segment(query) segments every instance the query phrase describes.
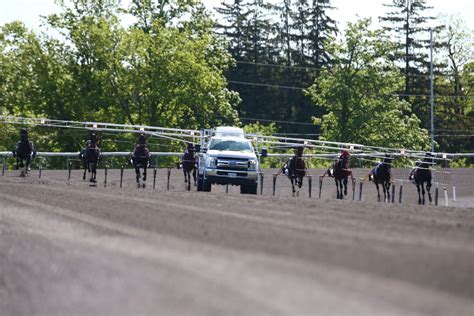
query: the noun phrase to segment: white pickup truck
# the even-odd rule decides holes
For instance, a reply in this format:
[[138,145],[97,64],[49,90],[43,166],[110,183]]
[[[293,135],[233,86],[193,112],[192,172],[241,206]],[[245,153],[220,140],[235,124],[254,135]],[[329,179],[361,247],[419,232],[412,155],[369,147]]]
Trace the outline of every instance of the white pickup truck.
[[198,165],[198,180],[197,191],[211,191],[211,184],[232,185],[240,185],[240,192],[243,194],[256,194],[259,174],[260,170],[259,161],[253,146],[250,140],[245,138],[244,132],[241,128],[231,127],[217,127],[212,135],[207,142],[204,148],[200,150]]

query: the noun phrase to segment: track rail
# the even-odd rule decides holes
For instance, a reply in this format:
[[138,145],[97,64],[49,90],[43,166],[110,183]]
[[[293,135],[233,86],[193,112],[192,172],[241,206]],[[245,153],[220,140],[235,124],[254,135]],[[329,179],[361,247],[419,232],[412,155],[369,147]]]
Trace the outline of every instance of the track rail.
[[[80,152],[37,152],[36,156],[39,157],[78,157]],[[123,157],[130,156],[133,152],[102,152],[101,155],[105,157]],[[182,155],[182,153],[176,152],[150,152],[150,155],[155,157],[166,156],[178,156],[178,157]],[[10,157],[13,155],[12,152],[0,152],[0,157]]]

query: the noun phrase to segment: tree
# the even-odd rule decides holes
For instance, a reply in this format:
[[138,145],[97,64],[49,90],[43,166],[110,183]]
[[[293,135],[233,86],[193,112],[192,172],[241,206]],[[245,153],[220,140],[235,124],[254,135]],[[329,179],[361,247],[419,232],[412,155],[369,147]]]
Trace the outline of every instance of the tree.
[[[310,85],[319,75],[321,68],[330,65],[331,61],[331,57],[326,47],[330,43],[334,41],[337,33],[337,29],[335,21],[328,15],[329,10],[334,9],[330,4],[330,0],[312,0],[311,4],[305,4],[305,0],[297,2],[296,11],[294,22],[295,29],[301,31],[297,38],[301,42],[301,56],[297,59],[301,60],[299,65],[314,68],[314,70],[301,73],[296,77],[294,81],[303,83],[304,87]],[[312,105],[310,100],[300,95],[295,101],[296,105],[293,112],[293,117],[298,121],[306,121],[312,116],[317,115],[321,115],[323,112],[321,107]]]
[[[326,13],[330,8],[328,0],[316,0],[309,4],[307,0],[292,1],[284,0],[273,5],[259,0],[245,2],[240,0],[235,0],[230,3],[223,3],[217,10],[222,16],[220,20],[225,22],[216,26],[216,32],[224,35],[229,42],[229,50],[237,61],[237,67],[230,70],[227,76],[233,89],[237,90],[243,101],[239,107],[239,114],[244,117],[311,122],[311,116],[319,114],[318,109],[313,106],[310,99],[304,95],[299,87],[308,87],[313,82],[318,70],[315,64],[320,66],[328,62],[330,56],[323,49],[335,31],[334,21],[329,18]],[[315,132],[314,129],[298,126],[299,132]],[[282,129],[289,129],[286,124]]]
[[448,69],[436,78],[435,86],[436,94],[441,96],[436,99],[435,131],[440,135],[437,138],[440,145],[440,150],[449,152],[470,151],[474,150],[474,137],[461,135],[471,135],[474,131],[474,101],[472,97],[474,90],[474,80],[472,77],[474,61],[474,46],[470,41],[470,35],[472,32],[466,26],[465,22],[458,17],[450,16],[443,16],[443,20],[447,26],[440,35],[442,41],[447,43],[447,46],[441,53],[442,62],[448,65]]
[[[428,97],[429,93],[429,52],[430,42],[429,31],[432,27],[435,36],[443,29],[442,25],[431,26],[430,23],[434,22],[436,18],[428,13],[433,7],[427,5],[427,0],[392,0],[390,4],[383,5],[391,9],[385,16],[379,18],[384,25],[384,29],[390,34],[392,41],[398,49],[391,53],[391,60],[396,61],[404,75],[404,88],[400,89],[399,93],[403,94],[403,97],[412,104],[412,109],[417,116],[422,120],[423,126],[428,127],[430,122]],[[444,43],[435,40],[434,45],[435,49],[443,47]],[[434,66],[435,72],[444,67],[446,65],[438,64]]]
[[[239,101],[238,94],[227,89],[225,73],[233,61],[226,49],[225,43],[212,33],[211,22],[201,7],[193,5],[190,9],[197,14],[168,23],[156,19],[146,27],[137,24],[125,29],[120,23],[119,14],[122,10],[115,1],[93,0],[60,1],[64,12],[47,16],[46,23],[61,34],[58,39],[44,33],[36,34],[27,30],[22,23],[16,22],[4,25],[0,30],[0,111],[4,114],[47,117],[59,119],[83,121],[100,121],[184,128],[206,128],[223,124],[239,124],[235,108]],[[52,130],[47,145],[40,148],[77,150],[77,142],[71,142],[69,132],[56,133]],[[126,145],[118,143],[107,149],[119,149]]]
[[327,114],[320,119],[314,119],[315,123],[322,125],[322,139],[346,142],[351,142],[381,146],[401,148],[424,149],[429,145],[427,131],[419,128],[420,120],[413,114],[409,115],[411,105],[396,96],[396,91],[402,86],[403,82],[395,64],[386,57],[394,48],[381,30],[370,31],[370,20],[365,19],[353,24],[349,23],[342,42],[336,43],[329,48],[333,56],[333,67],[323,69],[320,75],[308,92],[314,102],[326,108]]
[[0,29],[0,110],[4,113],[10,113],[18,115],[27,115],[36,108],[35,99],[37,98],[39,91],[37,84],[36,75],[32,66],[37,59],[41,59],[41,53],[38,48],[40,45],[38,37],[27,29],[23,23],[18,21],[3,25]]
[[241,59],[243,58],[245,41],[244,35],[245,31],[245,26],[248,22],[247,21],[249,12],[244,10],[244,2],[241,0],[236,0],[231,3],[222,2],[220,7],[216,8],[217,12],[225,18],[216,22],[215,28],[216,32],[227,39],[229,47],[229,51],[234,58]]

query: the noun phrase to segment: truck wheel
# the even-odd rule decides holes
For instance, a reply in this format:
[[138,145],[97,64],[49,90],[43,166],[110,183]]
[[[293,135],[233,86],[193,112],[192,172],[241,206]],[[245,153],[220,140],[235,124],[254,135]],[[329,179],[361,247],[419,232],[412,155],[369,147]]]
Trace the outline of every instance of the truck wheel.
[[208,192],[212,191],[211,190],[211,183],[207,180],[206,180],[202,177],[198,177],[197,186],[197,191]]
[[243,184],[240,186],[240,190],[241,194],[252,194],[256,195],[257,193],[257,183],[252,183],[250,184]]

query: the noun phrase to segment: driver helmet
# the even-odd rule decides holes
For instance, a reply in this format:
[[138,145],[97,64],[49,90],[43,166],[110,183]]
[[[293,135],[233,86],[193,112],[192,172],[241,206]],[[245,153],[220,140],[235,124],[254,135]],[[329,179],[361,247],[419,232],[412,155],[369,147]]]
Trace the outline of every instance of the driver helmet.
[[146,143],[145,133],[144,135],[144,133],[140,133],[138,137],[138,144],[143,145],[147,144]]
[[192,143],[187,143],[187,151],[189,152],[194,151],[194,144]]
[[348,150],[342,150],[341,153],[341,158],[349,158],[350,156],[350,154]]

